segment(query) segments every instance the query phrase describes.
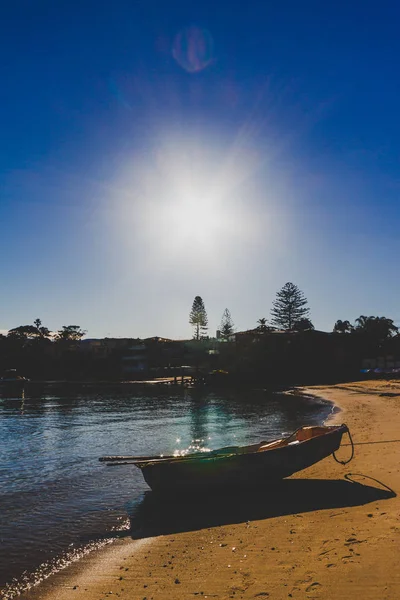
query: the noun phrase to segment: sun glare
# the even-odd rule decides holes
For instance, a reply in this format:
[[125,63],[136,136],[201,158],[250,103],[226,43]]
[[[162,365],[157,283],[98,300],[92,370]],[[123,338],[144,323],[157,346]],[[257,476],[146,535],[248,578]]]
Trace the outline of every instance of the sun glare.
[[236,248],[254,236],[259,224],[251,203],[243,195],[242,184],[254,169],[243,156],[219,154],[212,145],[203,145],[172,140],[155,151],[151,161],[141,165],[135,164],[135,172],[128,186],[133,191],[125,193],[121,206],[123,221],[122,227],[131,238],[133,226],[140,237],[141,248],[148,261],[161,263],[172,259],[183,264],[188,261],[209,266],[216,257],[223,258],[222,254],[228,250],[232,255]]
[[[224,235],[224,211],[222,202],[212,201],[208,198],[203,196],[197,196],[192,193],[191,196],[179,198],[168,203],[160,209],[160,223],[163,228],[163,235],[168,243],[177,248],[185,244],[190,243],[197,246],[197,248],[203,252],[218,245],[220,237]],[[229,221],[228,214],[225,221]]]

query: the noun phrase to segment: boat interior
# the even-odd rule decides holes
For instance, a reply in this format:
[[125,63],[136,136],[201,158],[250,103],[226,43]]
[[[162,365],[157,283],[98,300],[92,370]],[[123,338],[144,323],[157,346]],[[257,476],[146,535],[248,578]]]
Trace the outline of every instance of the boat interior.
[[198,452],[181,456],[167,456],[135,457],[117,456],[100,458],[101,461],[106,461],[110,464],[127,464],[120,461],[128,461],[139,467],[143,467],[152,463],[186,462],[192,460],[227,457],[235,455],[248,454],[263,452],[291,445],[296,445],[314,438],[319,437],[336,430],[342,426],[305,426],[300,428],[290,435],[288,437],[268,442],[263,441],[259,443],[246,446],[235,446],[222,448],[205,453]]
[[277,440],[267,443],[262,443],[258,445],[257,452],[261,452],[272,449],[284,446],[290,445],[294,445],[311,439],[317,437],[324,435],[330,431],[336,429],[336,427],[318,426],[306,426],[301,428],[296,431],[291,435],[289,437]]

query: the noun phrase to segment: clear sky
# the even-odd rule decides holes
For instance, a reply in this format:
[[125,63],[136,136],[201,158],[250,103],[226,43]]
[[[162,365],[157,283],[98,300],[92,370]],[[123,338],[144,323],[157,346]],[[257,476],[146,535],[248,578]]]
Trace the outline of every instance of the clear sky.
[[0,27],[1,92],[0,97],[0,267],[1,281],[0,330],[30,323],[38,316],[50,330],[78,323],[91,337],[159,335],[176,338],[191,336],[188,316],[195,294],[203,297],[213,334],[227,306],[238,330],[253,328],[260,317],[268,317],[277,290],[288,280],[298,284],[309,300],[312,320],[317,329],[331,330],[336,319],[353,320],[361,314],[390,317],[400,324],[399,230],[400,218],[400,121],[398,117],[400,86],[400,4],[395,1],[228,1],[100,0],[17,0],[3,3]]

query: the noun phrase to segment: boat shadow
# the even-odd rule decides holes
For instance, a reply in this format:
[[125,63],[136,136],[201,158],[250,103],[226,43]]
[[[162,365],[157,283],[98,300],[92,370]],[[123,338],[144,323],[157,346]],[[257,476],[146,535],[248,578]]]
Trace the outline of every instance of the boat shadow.
[[349,507],[363,505],[376,501],[395,497],[396,493],[382,482],[361,474],[347,474],[344,479],[337,480],[311,479],[285,479],[274,485],[273,489],[266,491],[250,492],[239,494],[203,494],[195,496],[186,496],[175,497],[158,495],[147,491],[141,501],[129,508],[130,529],[124,533],[135,539],[139,539],[161,535],[186,532],[224,525],[244,523],[248,521],[263,520],[275,517],[319,510]]

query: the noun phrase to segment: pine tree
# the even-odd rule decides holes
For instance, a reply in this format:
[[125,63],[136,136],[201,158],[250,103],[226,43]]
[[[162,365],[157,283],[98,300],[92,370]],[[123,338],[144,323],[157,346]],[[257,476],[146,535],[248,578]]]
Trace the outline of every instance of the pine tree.
[[234,333],[234,326],[231,315],[230,311],[226,308],[222,316],[220,327],[220,329],[222,337],[227,338]]
[[194,328],[194,339],[198,340],[203,337],[207,330],[208,326],[208,319],[203,300],[200,296],[196,296],[193,302],[192,308],[189,317],[189,322]]
[[295,323],[304,318],[308,318],[310,310],[307,306],[308,302],[303,293],[295,284],[288,282],[278,291],[271,311],[272,323],[277,327],[288,330],[293,329]]

